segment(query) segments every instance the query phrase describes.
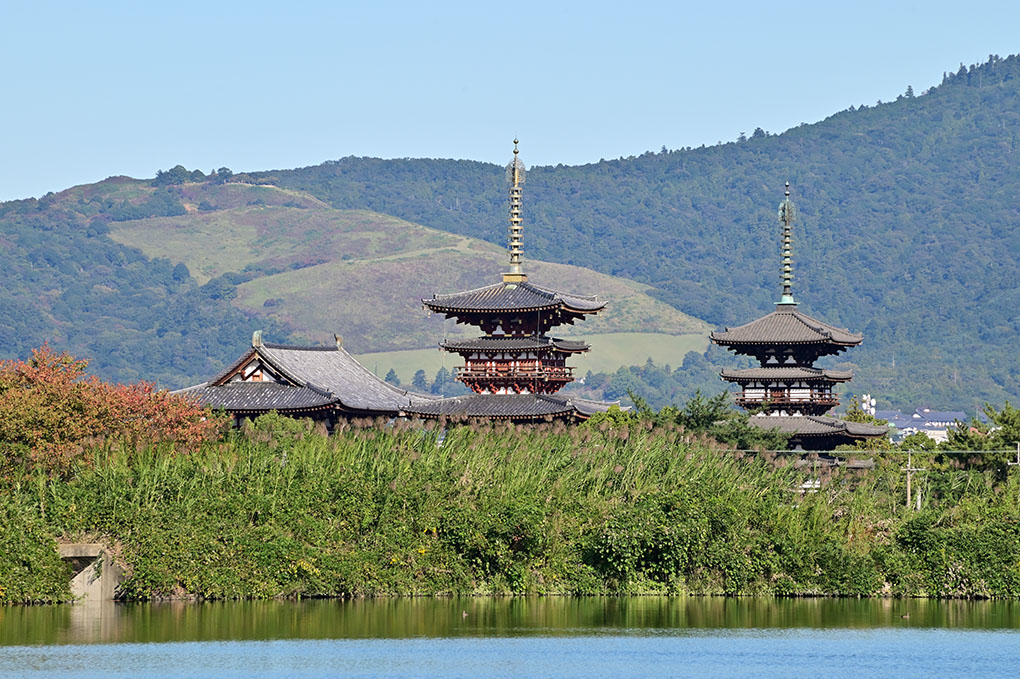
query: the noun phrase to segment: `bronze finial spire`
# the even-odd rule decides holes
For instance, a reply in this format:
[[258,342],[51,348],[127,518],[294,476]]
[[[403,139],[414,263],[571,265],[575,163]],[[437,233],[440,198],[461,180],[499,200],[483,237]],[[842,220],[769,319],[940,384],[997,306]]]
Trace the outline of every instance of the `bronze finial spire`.
[[778,212],[779,220],[783,227],[782,236],[782,283],[783,289],[781,299],[777,304],[784,305],[788,304],[793,305],[797,304],[792,295],[793,264],[792,251],[792,226],[795,214],[794,206],[790,198],[790,184],[788,180],[785,184],[785,197],[779,206]]
[[528,276],[522,272],[521,263],[523,251],[523,230],[521,212],[521,198],[522,186],[525,180],[525,167],[518,157],[518,141],[515,137],[514,141],[513,158],[506,168],[508,180],[510,184],[509,195],[509,222],[508,233],[509,271],[503,275],[503,282],[508,283],[514,283],[526,281]]

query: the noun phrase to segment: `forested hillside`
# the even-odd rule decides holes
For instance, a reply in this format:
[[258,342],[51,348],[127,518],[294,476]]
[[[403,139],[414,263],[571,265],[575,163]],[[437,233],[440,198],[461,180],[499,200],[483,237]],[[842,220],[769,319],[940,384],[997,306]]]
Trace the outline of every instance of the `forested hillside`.
[[245,347],[253,326],[265,328],[268,336],[289,337],[289,331],[279,323],[238,310],[230,304],[233,287],[213,281],[201,287],[184,265],[162,258],[148,259],[138,250],[114,242],[107,236],[111,223],[134,218],[187,213],[186,202],[179,193],[125,178],[117,178],[41,198],[0,204],[0,358],[27,357],[31,349],[46,342],[90,360],[89,371],[118,381],[146,380],[177,387],[191,379],[211,376]]
[[[759,129],[745,139],[708,148],[668,150],[577,167],[538,167],[531,169],[525,191],[528,255],[629,277],[656,287],[661,298],[687,313],[719,325],[743,323],[768,311],[778,295],[778,232],[776,210],[785,180],[791,181],[800,217],[795,232],[796,296],[810,315],[865,333],[865,344],[844,357],[859,367],[852,389],[874,391],[883,403],[973,407],[981,401],[1020,397],[1020,353],[1015,348],[1020,325],[1020,276],[1016,263],[1020,242],[1020,59],[1012,56],[948,73],[941,84],[915,97],[911,88],[895,102],[852,107],[823,121],[773,136]],[[456,233],[501,242],[505,205],[502,167],[468,161],[348,158],[314,167],[253,174],[254,178],[309,192],[339,208],[367,208]],[[522,141],[522,157],[527,158],[527,139]]]

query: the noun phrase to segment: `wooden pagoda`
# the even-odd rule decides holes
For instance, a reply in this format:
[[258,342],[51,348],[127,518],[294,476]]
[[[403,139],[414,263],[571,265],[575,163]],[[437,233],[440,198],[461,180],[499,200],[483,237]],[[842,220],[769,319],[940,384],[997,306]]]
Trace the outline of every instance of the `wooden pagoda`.
[[837,354],[862,342],[863,336],[822,322],[799,311],[792,293],[793,266],[792,247],[792,231],[794,207],[787,182],[785,196],[779,207],[779,220],[782,226],[782,295],[774,311],[747,324],[711,334],[711,341],[738,354],[754,357],[760,366],[738,370],[724,370],[719,374],[723,380],[740,386],[735,398],[737,405],[757,412],[751,419],[752,425],[776,429],[792,434],[791,447],[823,451],[858,440],[888,435],[887,428],[839,420],[825,415],[839,403],[834,386],[852,379],[852,372],[814,367],[814,363],[820,358]]
[[564,293],[539,286],[529,281],[522,268],[523,232],[521,197],[526,170],[518,155],[518,140],[514,140],[513,158],[507,167],[509,186],[508,270],[496,284],[460,293],[435,295],[421,301],[428,310],[479,328],[482,335],[472,339],[444,340],[440,349],[461,355],[465,363],[456,369],[454,376],[474,392],[474,396],[447,399],[407,409],[408,414],[426,417],[449,416],[527,420],[542,418],[583,418],[610,405],[581,399],[553,396],[573,379],[572,368],[565,363],[569,356],[590,350],[584,342],[549,336],[555,327],[572,324],[604,309],[606,303],[597,297]]

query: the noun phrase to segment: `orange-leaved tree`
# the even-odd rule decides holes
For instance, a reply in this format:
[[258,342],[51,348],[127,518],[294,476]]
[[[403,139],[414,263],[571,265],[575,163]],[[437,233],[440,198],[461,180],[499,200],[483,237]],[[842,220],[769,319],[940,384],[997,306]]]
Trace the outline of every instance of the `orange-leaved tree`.
[[54,351],[47,345],[34,350],[29,361],[0,360],[0,466],[14,462],[17,456],[32,464],[56,471],[66,470],[75,459],[88,463],[91,447],[103,440],[124,439],[145,442],[172,442],[187,450],[218,436],[224,421],[188,397],[155,390],[150,383],[110,384],[86,374],[87,361]]

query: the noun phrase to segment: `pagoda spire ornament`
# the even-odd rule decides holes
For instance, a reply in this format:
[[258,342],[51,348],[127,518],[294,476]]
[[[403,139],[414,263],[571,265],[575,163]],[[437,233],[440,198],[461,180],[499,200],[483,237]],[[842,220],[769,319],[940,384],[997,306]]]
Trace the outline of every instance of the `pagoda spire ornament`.
[[792,243],[792,226],[795,215],[794,205],[790,198],[790,184],[788,180],[785,184],[785,198],[780,204],[778,210],[779,221],[782,226],[782,294],[778,305],[796,305],[792,292],[793,268]]
[[521,197],[522,189],[525,179],[525,166],[518,156],[518,139],[514,138],[513,158],[506,168],[507,179],[510,185],[509,192],[509,215],[508,238],[509,266],[508,272],[503,274],[503,283],[519,283],[527,280],[527,275],[523,273],[521,263],[523,252],[523,229],[521,213]]

